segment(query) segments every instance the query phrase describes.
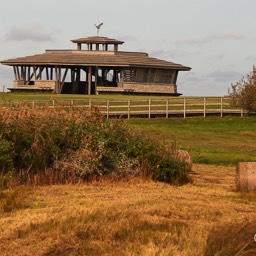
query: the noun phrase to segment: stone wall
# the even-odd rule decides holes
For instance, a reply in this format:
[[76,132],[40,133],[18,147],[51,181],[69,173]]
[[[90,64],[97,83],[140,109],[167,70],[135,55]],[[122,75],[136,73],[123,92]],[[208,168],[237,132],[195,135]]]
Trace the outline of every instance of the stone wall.
[[123,85],[123,89],[129,91],[135,92],[152,93],[176,93],[176,86],[172,84],[167,85],[165,84],[155,84],[137,83],[124,83]]
[[55,91],[55,84],[56,84],[55,80],[38,80],[36,81],[35,82],[34,88],[35,86],[35,88],[46,89],[54,89]]
[[35,84],[29,85],[25,84],[24,81],[24,80],[14,80],[13,85],[14,88],[19,89],[51,89],[55,90],[56,81],[54,80],[38,80],[33,83]]

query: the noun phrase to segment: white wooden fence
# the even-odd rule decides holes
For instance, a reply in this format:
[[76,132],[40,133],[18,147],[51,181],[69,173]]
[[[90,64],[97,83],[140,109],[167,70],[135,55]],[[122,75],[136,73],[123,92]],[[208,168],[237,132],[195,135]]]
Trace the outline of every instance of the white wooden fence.
[[100,112],[108,118],[111,117],[122,117],[126,118],[135,117],[147,117],[149,118],[159,116],[167,118],[173,116],[181,116],[185,118],[189,116],[201,116],[205,117],[209,115],[218,115],[222,117],[224,115],[238,115],[243,116],[246,112],[241,109],[231,107],[230,102],[230,98],[226,97],[173,97],[171,98],[154,98],[132,99],[112,99],[90,98],[80,99],[64,100],[60,99],[50,100],[17,101],[4,102],[0,102],[0,105],[7,107],[18,107],[27,106],[33,108],[41,108],[45,107],[54,108],[61,108],[65,107],[72,108],[83,108],[90,111],[95,108],[98,108]]

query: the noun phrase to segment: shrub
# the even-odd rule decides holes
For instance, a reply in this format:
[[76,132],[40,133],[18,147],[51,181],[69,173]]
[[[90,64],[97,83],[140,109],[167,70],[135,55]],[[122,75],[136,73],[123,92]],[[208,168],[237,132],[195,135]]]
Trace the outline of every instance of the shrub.
[[97,112],[93,114],[80,110],[74,110],[64,109],[60,110],[46,109],[41,110],[23,108],[19,109],[6,109],[1,112],[0,117],[0,137],[3,142],[0,151],[4,153],[0,159],[0,167],[4,175],[12,167],[16,173],[22,172],[22,176],[25,180],[32,175],[44,175],[46,169],[51,169],[55,176],[65,180],[70,178],[74,180],[89,180],[96,177],[107,176],[140,176],[153,178],[153,179],[166,182],[179,182],[186,180],[187,175],[186,166],[174,158],[175,153],[172,149],[168,150],[159,142],[145,136],[142,132],[129,128],[127,124],[121,120],[110,120],[103,117]]
[[236,107],[240,107],[245,110],[252,111],[256,111],[256,66],[253,66],[253,71],[246,76],[248,77],[244,78],[244,77],[239,81],[235,84],[231,84],[231,90],[229,90],[229,94],[231,98],[232,99],[231,104]]

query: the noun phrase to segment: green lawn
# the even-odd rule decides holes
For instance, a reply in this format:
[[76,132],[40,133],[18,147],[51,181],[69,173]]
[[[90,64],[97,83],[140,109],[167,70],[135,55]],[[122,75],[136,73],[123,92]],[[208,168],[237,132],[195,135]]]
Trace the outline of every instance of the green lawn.
[[215,164],[226,165],[232,165],[240,161],[256,161],[256,117],[222,117],[224,118],[214,117],[198,118],[189,118],[185,119],[181,118],[157,119],[131,119],[127,122],[134,127],[139,127],[144,131],[160,140],[164,140],[165,144],[171,146],[173,142],[179,148],[189,151],[193,157],[193,161],[196,163]]

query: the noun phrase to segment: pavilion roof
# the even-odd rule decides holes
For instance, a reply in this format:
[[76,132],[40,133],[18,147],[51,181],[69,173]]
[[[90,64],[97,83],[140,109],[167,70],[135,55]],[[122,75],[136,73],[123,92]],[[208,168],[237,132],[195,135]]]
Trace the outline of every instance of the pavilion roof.
[[77,50],[46,50],[45,53],[31,56],[22,57],[1,61],[2,64],[7,65],[13,66],[18,65],[30,66],[34,65],[49,66],[55,65],[66,66],[108,66],[131,67],[142,67],[163,68],[189,71],[191,68],[183,65],[159,59],[155,58],[149,57],[147,53],[135,52],[109,51],[99,51]]

